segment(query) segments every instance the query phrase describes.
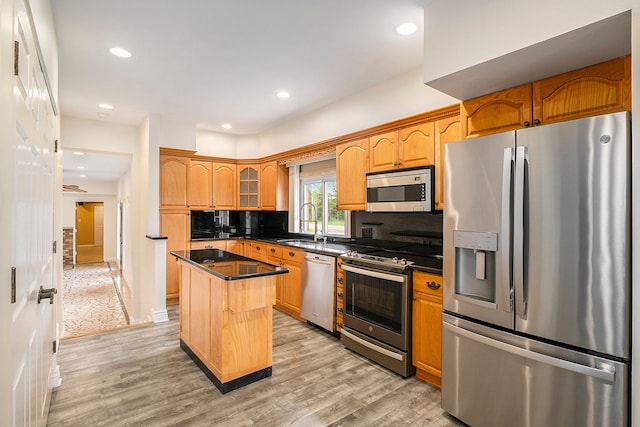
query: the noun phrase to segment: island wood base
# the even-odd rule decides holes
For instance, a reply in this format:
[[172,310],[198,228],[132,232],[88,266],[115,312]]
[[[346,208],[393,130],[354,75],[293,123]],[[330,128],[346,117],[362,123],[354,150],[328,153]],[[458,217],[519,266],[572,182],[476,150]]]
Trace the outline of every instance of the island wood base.
[[183,340],[180,340],[180,345],[183,350],[207,376],[220,392],[224,394],[257,381],[264,378],[270,377],[272,374],[272,367],[265,368],[255,372],[225,383],[222,383],[190,349]]
[[[223,393],[230,391],[271,375],[272,359],[272,307],[275,302],[276,275],[268,275],[243,279],[226,280],[208,272],[202,268],[181,260],[180,267],[180,345],[219,389]],[[222,263],[217,263],[217,268],[222,268]]]

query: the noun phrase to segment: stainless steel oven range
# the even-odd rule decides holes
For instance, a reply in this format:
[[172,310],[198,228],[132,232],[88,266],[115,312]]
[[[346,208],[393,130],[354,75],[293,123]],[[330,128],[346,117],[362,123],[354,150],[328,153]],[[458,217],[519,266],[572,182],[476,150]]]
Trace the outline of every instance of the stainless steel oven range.
[[411,361],[411,276],[408,268],[413,262],[402,259],[382,257],[375,253],[359,254],[353,250],[341,255],[344,274],[344,325],[342,329],[343,342],[346,347],[405,377],[412,375],[415,371]]

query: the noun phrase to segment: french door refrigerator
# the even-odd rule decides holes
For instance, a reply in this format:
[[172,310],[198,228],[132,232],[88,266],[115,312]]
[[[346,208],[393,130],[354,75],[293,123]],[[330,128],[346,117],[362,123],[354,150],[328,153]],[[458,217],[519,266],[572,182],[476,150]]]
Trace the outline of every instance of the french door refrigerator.
[[621,426],[629,425],[630,337],[630,272],[630,118],[628,113],[616,113],[450,143],[445,146],[444,275],[442,375],[442,408],[471,426]]

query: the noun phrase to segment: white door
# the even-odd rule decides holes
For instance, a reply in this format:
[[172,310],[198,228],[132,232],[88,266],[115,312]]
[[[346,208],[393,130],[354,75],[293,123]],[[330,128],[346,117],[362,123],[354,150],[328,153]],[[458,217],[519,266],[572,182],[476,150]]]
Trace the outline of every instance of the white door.
[[12,293],[9,319],[5,318],[9,326],[10,412],[2,415],[13,426],[45,426],[50,402],[53,346],[53,317],[56,304],[50,304],[50,298],[38,302],[39,288],[54,289],[53,268],[53,223],[55,156],[54,147],[56,121],[35,46],[30,17],[23,0],[15,0],[14,5],[14,24],[13,33],[18,53],[17,74],[13,79],[14,132],[7,155],[12,163],[10,167],[11,173],[6,175],[10,182],[9,194],[3,203],[11,203],[9,218],[3,222],[3,235],[10,238],[11,266],[16,279],[12,283]]

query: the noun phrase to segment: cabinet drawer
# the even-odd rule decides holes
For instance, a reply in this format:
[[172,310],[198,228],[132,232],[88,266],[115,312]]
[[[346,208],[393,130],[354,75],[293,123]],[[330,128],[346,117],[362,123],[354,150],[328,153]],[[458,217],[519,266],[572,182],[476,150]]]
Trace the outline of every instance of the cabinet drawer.
[[436,296],[442,297],[442,276],[434,274],[418,271],[413,271],[413,290],[415,291],[422,292]]
[[281,256],[284,261],[288,263],[294,263],[301,264],[304,256],[305,252],[300,250],[292,249],[288,247],[282,247],[282,251]]
[[274,245],[265,245],[267,256],[281,258],[282,256],[283,251],[283,247],[282,246]]
[[190,250],[210,249],[214,249],[212,248],[226,250],[226,240],[211,240],[209,241],[192,241],[190,244]]

